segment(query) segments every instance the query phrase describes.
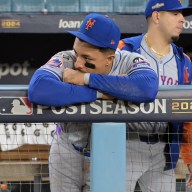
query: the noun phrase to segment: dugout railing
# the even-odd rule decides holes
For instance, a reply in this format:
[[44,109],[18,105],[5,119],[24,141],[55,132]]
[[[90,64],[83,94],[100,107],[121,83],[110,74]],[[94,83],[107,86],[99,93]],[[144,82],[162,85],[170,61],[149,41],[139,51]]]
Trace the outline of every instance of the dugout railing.
[[[125,178],[125,165],[126,160],[125,155],[126,127],[124,122],[147,122],[154,121],[152,122],[179,121],[191,121],[192,117],[192,90],[191,86],[166,86],[160,87],[156,100],[150,103],[141,103],[141,104],[125,102],[120,100],[114,101],[105,101],[99,100],[89,104],[82,104],[65,107],[50,107],[31,104],[27,98],[27,85],[19,86],[8,85],[4,86],[0,86],[0,90],[1,94],[0,99],[0,123],[31,123],[54,122],[94,122],[92,126],[92,134],[91,179],[91,192],[105,191],[106,192],[125,191]],[[26,111],[18,110],[24,106],[29,109]],[[19,105],[13,106],[14,100],[18,100]],[[38,186],[34,192],[40,192],[40,187]],[[16,110],[12,110],[14,106]],[[115,122],[113,123],[105,123],[107,122]],[[110,176],[114,174],[114,178]],[[37,176],[35,179],[39,179]]]

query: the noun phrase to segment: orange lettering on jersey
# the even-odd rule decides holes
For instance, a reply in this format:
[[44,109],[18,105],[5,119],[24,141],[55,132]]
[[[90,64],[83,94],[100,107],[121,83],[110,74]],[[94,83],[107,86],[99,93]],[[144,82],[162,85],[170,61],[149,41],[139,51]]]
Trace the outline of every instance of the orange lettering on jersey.
[[89,30],[90,27],[91,29],[94,25],[96,21],[97,20],[93,20],[93,22],[91,17],[87,22],[86,25],[86,30]]
[[185,67],[184,80],[185,83],[189,83],[189,77],[190,75],[188,71],[188,67]]

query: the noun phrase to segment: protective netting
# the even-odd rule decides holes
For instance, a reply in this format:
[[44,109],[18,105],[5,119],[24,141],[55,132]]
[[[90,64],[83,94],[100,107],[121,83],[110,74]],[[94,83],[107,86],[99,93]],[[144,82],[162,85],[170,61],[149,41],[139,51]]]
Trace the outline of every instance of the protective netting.
[[[64,123],[59,126],[55,123],[10,123],[0,124],[1,136],[1,142],[0,163],[1,169],[0,174],[1,188],[11,192],[42,191],[50,192],[50,179],[51,177],[53,191],[57,189],[63,188],[63,191],[75,191],[80,190],[89,191],[90,179],[89,175],[90,171],[90,129],[91,123]],[[171,144],[168,138],[170,135],[167,128],[167,123],[148,123],[135,123],[127,123],[127,166],[128,173],[127,178],[128,187],[140,191],[142,187],[142,182],[152,183],[152,178],[158,174],[160,178],[164,173],[165,160],[164,151],[165,146]],[[168,176],[165,180],[157,181],[156,185],[167,186],[161,190],[165,191],[170,191],[166,188],[172,183],[174,187],[176,181],[176,186],[175,190],[178,192],[183,192],[186,190],[185,185],[186,178],[189,172],[180,154],[180,157],[176,167],[173,171],[175,175]],[[184,141],[186,150],[182,151],[185,158],[190,158],[191,153],[189,136],[190,137],[189,128],[185,133]],[[158,134],[154,134],[150,131],[158,127]],[[50,147],[52,143],[51,154],[50,153]],[[83,150],[79,147],[81,143]],[[149,170],[153,172],[151,176]],[[136,182],[137,178],[139,182]]]

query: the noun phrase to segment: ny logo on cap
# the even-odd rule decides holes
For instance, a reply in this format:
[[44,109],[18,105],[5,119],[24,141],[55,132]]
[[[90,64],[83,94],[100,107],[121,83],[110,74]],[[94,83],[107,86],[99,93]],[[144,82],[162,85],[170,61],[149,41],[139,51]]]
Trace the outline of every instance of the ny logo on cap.
[[94,25],[96,21],[97,20],[92,20],[92,18],[88,18],[90,19],[86,22],[86,30],[89,30],[90,27],[91,29]]

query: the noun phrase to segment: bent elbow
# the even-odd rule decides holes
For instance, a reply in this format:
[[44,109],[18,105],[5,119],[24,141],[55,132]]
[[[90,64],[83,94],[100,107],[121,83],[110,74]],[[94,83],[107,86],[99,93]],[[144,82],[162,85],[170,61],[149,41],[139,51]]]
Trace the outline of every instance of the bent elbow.
[[152,85],[150,86],[149,84],[149,86],[146,90],[145,88],[144,94],[146,98],[146,102],[152,102],[156,99],[158,92],[158,85],[157,83],[155,87],[154,84]]
[[144,102],[153,102],[156,98],[158,91],[159,90],[155,91],[152,91],[146,95],[146,101]]
[[29,85],[28,92],[28,98],[31,103],[38,103],[40,98],[40,97],[38,94],[37,96],[38,90],[37,91],[34,85]]

